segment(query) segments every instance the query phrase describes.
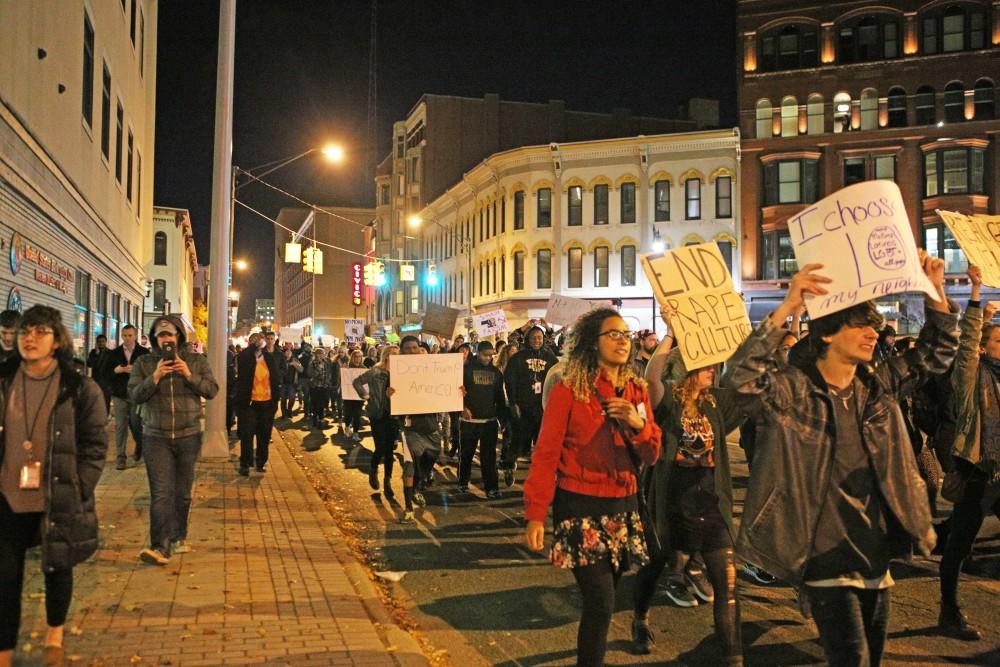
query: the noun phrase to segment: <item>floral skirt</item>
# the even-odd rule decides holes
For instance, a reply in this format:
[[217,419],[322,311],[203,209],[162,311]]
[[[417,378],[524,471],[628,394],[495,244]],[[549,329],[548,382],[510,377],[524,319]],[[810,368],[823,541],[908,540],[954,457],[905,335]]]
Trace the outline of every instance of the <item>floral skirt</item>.
[[556,567],[568,569],[596,564],[608,558],[615,572],[625,571],[634,566],[642,566],[650,561],[642,524],[635,506],[635,498],[595,498],[565,491],[558,489],[554,504],[554,540],[549,556],[550,560]]

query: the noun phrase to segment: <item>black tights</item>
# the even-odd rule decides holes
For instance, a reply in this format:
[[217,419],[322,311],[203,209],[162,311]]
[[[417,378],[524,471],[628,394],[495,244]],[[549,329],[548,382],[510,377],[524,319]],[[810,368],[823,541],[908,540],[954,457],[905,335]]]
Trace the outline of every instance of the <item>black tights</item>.
[[582,596],[583,606],[577,641],[578,658],[576,663],[582,667],[599,667],[604,664],[609,628],[615,605],[615,591],[622,572],[613,570],[608,557],[593,565],[572,568]]
[[[714,593],[713,611],[716,634],[722,646],[723,654],[727,657],[742,656],[742,648],[739,605],[736,593],[736,574],[733,548],[722,548],[703,553],[707,576]],[[638,618],[645,618],[648,612],[655,594],[659,578],[667,564],[668,553],[663,555],[644,566],[638,571],[635,587],[634,611]],[[681,562],[678,567],[684,567]]]

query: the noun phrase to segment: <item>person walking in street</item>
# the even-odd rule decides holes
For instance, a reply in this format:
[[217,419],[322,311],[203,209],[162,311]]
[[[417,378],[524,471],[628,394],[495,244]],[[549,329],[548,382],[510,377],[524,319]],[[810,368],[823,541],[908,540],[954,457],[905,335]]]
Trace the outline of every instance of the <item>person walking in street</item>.
[[788,317],[804,303],[806,294],[825,296],[830,279],[819,274],[820,264],[807,264],[793,277],[784,301],[740,346],[728,362],[722,386],[734,391],[739,402],[758,422],[754,466],[747,493],[737,547],[740,556],[799,589],[804,613],[814,618],[827,661],[833,665],[879,665],[887,636],[892,580],[889,559],[908,557],[914,546],[927,557],[935,541],[925,487],[919,473],[898,404],[899,397],[913,393],[933,375],[947,371],[958,347],[956,310],[944,295],[944,262],[921,251],[918,259],[939,300],[926,297],[926,320],[915,349],[887,360],[872,371],[869,367],[883,320],[872,300],[810,320],[808,339],[812,352],[795,365],[782,366],[777,360]]
[[202,436],[201,423],[202,399],[211,400],[220,390],[207,359],[202,355],[186,351],[186,337],[182,321],[172,314],[155,318],[150,329],[151,353],[135,359],[128,385],[129,399],[139,405],[143,429],[143,453],[150,490],[150,545],[141,551],[139,557],[145,562],[162,566],[167,564],[172,554],[191,551],[186,543],[195,465],[201,450]]
[[275,397],[274,404],[274,413],[276,416],[280,406],[281,384],[281,380],[285,374],[286,366],[285,357],[282,350],[277,344],[277,334],[272,328],[267,328],[262,331],[266,344],[265,348],[267,353],[272,356],[276,368],[276,372],[278,379],[278,392]]
[[543,346],[545,331],[542,326],[534,325],[526,333],[524,347],[510,359],[505,374],[507,393],[510,402],[512,417],[513,443],[505,452],[506,456],[501,466],[504,470],[505,483],[509,477],[512,483],[518,457],[530,455],[532,447],[538,436],[542,418],[542,394],[546,376],[550,368],[559,361],[552,352]]
[[2,363],[15,354],[17,347],[16,337],[21,315],[17,310],[8,309],[0,312],[0,363]]
[[111,396],[110,387],[105,383],[103,369],[108,351],[107,344],[107,336],[100,334],[95,338],[95,347],[88,354],[86,364],[89,374],[97,383],[102,390],[105,400],[106,412],[110,417],[111,409]]
[[313,355],[313,351],[312,346],[302,340],[300,347],[293,354],[298,361],[302,368],[298,377],[298,386],[297,391],[302,409],[303,419],[312,419],[312,415],[311,392],[309,378],[309,371]]
[[563,381],[552,388],[524,489],[527,546],[537,552],[544,546],[544,522],[551,504],[553,513],[554,539],[549,558],[556,567],[571,568],[582,596],[583,607],[577,638],[577,664],[585,667],[603,665],[617,584],[623,572],[649,561],[643,526],[638,512],[636,460],[652,466],[660,454],[661,432],[653,417],[645,381],[636,376],[632,361],[631,334],[616,309],[600,307],[580,317],[572,328]]
[[281,375],[280,388],[281,412],[283,418],[290,419],[293,415],[293,409],[299,382],[299,376],[303,369],[302,365],[295,357],[292,349],[286,347],[281,353],[284,360],[284,369]]
[[[670,352],[672,341],[666,338],[647,365],[650,401],[663,435],[662,454],[656,465],[643,471],[643,488],[649,513],[664,549],[638,571],[634,595],[635,616],[631,627],[634,649],[641,654],[650,654],[654,640],[648,624],[648,614],[661,575],[672,558],[672,571],[666,586],[667,595],[676,605],[691,606],[690,587],[703,602],[712,602],[715,632],[727,665],[743,665],[739,607],[736,591],[733,516],[733,489],[730,464],[725,438],[742,420],[742,412],[736,408],[730,393],[714,387],[715,371],[713,365],[687,372],[678,348]],[[705,567],[689,567],[687,555],[701,553]],[[672,375],[664,381],[662,374],[668,366]]]
[[237,356],[237,382],[235,399],[238,416],[240,443],[240,453],[239,474],[245,477],[249,476],[250,467],[255,466],[257,473],[264,473],[269,456],[269,444],[273,428],[275,410],[279,397],[281,375],[276,355],[268,352],[266,338],[259,334],[252,334],[248,342],[248,347]]
[[[342,400],[344,419],[344,423],[348,440],[356,445],[362,441],[361,435],[363,404],[361,400]],[[361,349],[353,349],[349,355],[348,368],[357,369],[364,369],[364,357]]]
[[135,444],[134,459],[137,463],[142,458],[142,428],[135,403],[130,400],[128,394],[128,384],[135,360],[150,352],[138,345],[136,328],[128,323],[121,330],[122,342],[115,349],[106,351],[107,357],[103,365],[104,382],[110,388],[114,413],[115,427],[116,462],[118,471],[126,469],[127,463],[127,439],[130,431]]
[[[330,391],[333,382],[332,378],[336,365],[327,358],[327,350],[321,346],[312,350],[310,363],[308,367],[309,394],[312,413],[312,424],[314,428],[325,429],[327,425],[325,420],[327,408],[330,402]],[[339,367],[337,371],[339,375]]]
[[464,367],[463,384],[465,391],[461,431],[460,462],[458,484],[458,493],[468,493],[474,455],[478,445],[482,478],[488,500],[500,498],[496,459],[496,449],[498,430],[498,421],[506,418],[507,407],[502,373],[492,364],[494,355],[493,346],[489,341],[480,341],[475,359]]
[[383,465],[383,496],[390,501],[394,496],[391,485],[394,460],[394,452],[399,433],[398,420],[390,414],[389,383],[389,357],[399,353],[398,346],[389,344],[383,347],[379,363],[353,380],[353,388],[366,402],[366,410],[370,423],[374,444],[374,450],[369,467],[369,484],[373,490],[379,490],[378,473],[378,465]]
[[970,301],[960,324],[960,346],[951,377],[952,389],[952,411],[955,418],[955,432],[951,451],[954,465],[947,482],[963,489],[954,507],[940,565],[940,586],[941,596],[939,626],[940,634],[967,641],[982,639],[982,633],[965,618],[958,601],[958,583],[963,562],[971,553],[973,544],[987,512],[1000,516],[1000,327],[991,321],[995,310],[990,303],[985,309],[981,302],[982,273],[980,267],[970,266],[968,270],[971,287]]
[[95,506],[95,490],[103,470],[107,451],[106,416],[103,395],[97,383],[75,371],[72,340],[57,309],[38,305],[27,310],[21,320],[16,352],[0,364],[0,409],[3,428],[0,443],[0,603],[0,667],[11,666],[21,620],[21,606],[26,550],[41,544],[41,564],[45,581],[45,602],[48,630],[45,638],[43,660],[46,665],[63,665],[63,631],[73,591],[73,567],[90,557],[98,547],[98,522]]

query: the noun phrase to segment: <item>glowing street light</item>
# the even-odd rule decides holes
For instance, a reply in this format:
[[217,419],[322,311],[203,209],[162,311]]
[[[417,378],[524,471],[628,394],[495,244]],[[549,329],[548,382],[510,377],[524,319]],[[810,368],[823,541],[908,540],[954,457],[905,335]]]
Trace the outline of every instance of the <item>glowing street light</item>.
[[246,260],[242,259],[236,259],[233,264],[234,268],[240,271],[244,271],[248,268],[248,264]]
[[345,153],[342,146],[334,144],[329,144],[321,149],[322,154],[326,157],[328,161],[335,163],[341,163],[344,159]]

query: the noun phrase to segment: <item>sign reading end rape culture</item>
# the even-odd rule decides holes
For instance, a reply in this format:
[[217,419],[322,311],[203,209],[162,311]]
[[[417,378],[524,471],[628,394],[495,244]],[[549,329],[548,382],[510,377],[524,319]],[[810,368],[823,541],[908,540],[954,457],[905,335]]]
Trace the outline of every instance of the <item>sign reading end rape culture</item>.
[[794,253],[799,268],[811,263],[823,264],[823,268],[817,272],[830,278],[832,282],[824,286],[828,293],[824,295],[806,295],[806,308],[810,318],[815,319],[866,301],[893,294],[911,291],[922,291],[937,301],[936,292],[923,272],[910,225],[898,186],[891,181],[875,180],[856,184],[840,190],[812,205],[790,218],[787,223]]
[[1000,216],[976,215],[969,216],[959,213],[939,210],[937,212],[955,237],[970,262],[981,269],[983,283],[992,287],[1000,287]]
[[729,358],[743,340],[750,334],[752,327],[744,302],[734,288],[731,276],[716,243],[710,242],[642,256],[641,261],[658,300],[667,310],[671,328],[680,349],[681,355],[688,370],[693,370],[722,362]]

